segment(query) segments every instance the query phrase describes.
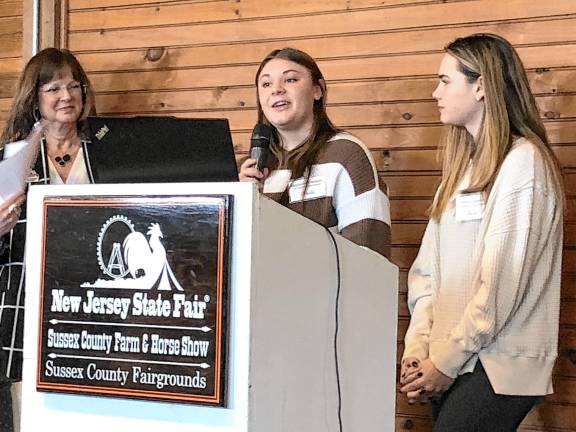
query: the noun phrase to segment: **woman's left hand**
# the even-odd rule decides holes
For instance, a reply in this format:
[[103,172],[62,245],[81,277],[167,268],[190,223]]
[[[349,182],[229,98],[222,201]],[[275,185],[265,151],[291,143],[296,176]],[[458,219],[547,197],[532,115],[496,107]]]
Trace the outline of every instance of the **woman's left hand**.
[[448,390],[454,381],[455,380],[445,375],[437,369],[430,359],[427,359],[420,362],[420,372],[422,375],[402,387],[400,391],[406,395],[410,401],[421,401],[440,396],[443,393]]

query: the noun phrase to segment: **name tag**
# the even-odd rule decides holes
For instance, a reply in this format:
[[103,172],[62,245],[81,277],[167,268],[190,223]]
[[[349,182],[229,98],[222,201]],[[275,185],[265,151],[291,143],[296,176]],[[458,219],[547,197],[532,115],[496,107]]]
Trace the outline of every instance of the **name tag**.
[[[325,178],[320,176],[316,176],[309,179],[307,187],[306,186],[306,178],[299,179],[293,182],[289,186],[289,198],[291,203],[306,200],[324,197],[327,195],[327,187]],[[304,192],[305,186],[306,188],[305,195]]]
[[481,192],[477,192],[473,193],[459,194],[456,197],[456,221],[468,221],[481,219],[484,211],[484,203]]

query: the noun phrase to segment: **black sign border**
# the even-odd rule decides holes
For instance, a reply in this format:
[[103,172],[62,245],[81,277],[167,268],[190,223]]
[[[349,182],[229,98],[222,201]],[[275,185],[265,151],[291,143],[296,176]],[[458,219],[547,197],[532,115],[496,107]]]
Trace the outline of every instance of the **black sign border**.
[[[227,381],[228,374],[229,316],[230,275],[233,203],[234,195],[222,194],[148,195],[128,195],[124,196],[105,194],[101,195],[51,196],[43,198],[42,231],[41,280],[39,295],[37,370],[36,388],[39,391],[75,394],[150,400],[165,402],[179,402],[220,407],[226,407],[228,386]],[[49,206],[93,207],[118,206],[134,206],[140,204],[150,204],[155,202],[172,205],[202,198],[211,199],[220,199],[219,207],[218,262],[218,273],[217,282],[218,301],[216,325],[217,340],[214,365],[218,368],[215,372],[214,395],[192,395],[163,391],[131,389],[127,390],[104,387],[45,382],[41,378],[42,340],[44,320],[45,272],[46,232],[47,226],[47,211]]]

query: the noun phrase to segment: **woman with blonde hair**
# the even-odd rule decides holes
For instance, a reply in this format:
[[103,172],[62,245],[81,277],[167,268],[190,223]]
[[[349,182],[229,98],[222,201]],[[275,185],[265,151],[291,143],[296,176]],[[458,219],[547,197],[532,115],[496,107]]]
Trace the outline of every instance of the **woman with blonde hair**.
[[433,95],[438,104],[441,122],[449,126],[445,144],[442,178],[431,209],[431,217],[418,255],[410,271],[408,281],[408,301],[412,316],[406,335],[401,372],[401,389],[411,403],[432,401],[435,431],[515,431],[531,408],[552,392],[551,375],[557,354],[564,199],[560,167],[551,149],[521,61],[511,44],[497,35],[478,34],[457,39],[448,45],[439,70],[439,83]]
[[[30,135],[36,123],[41,122],[43,128],[39,156],[29,176],[28,184],[84,184],[93,182],[88,156],[87,141],[83,133],[85,121],[88,115],[94,111],[94,98],[87,75],[73,54],[66,50],[47,48],[35,55],[27,64],[21,76],[8,120],[0,138],[0,159],[9,157],[20,149],[25,139]],[[0,291],[2,295],[0,306],[0,432],[13,431],[10,391],[11,384],[21,381],[22,366],[24,299],[24,277],[25,217],[23,206],[24,195],[12,196],[0,206],[0,236],[6,234],[0,238]]]

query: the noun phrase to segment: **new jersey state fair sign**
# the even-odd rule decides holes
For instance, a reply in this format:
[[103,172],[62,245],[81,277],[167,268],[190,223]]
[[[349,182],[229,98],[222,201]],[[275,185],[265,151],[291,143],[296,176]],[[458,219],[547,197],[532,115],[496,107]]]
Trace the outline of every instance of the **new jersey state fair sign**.
[[232,196],[172,196],[155,198],[79,197],[48,198],[44,203],[44,229],[37,390],[178,401],[223,406],[225,399],[227,302],[229,233]]

